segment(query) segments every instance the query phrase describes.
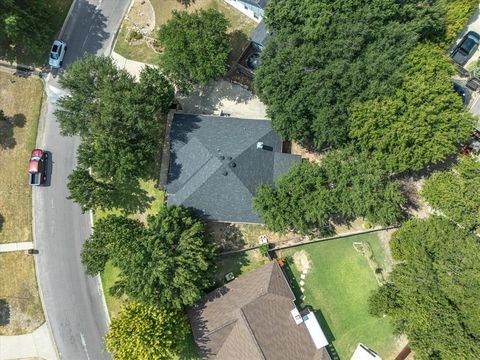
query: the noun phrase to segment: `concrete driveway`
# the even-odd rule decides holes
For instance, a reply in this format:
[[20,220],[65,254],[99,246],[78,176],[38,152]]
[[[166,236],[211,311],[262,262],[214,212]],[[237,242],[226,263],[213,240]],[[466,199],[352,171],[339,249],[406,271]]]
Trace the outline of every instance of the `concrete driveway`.
[[266,106],[254,95],[247,89],[237,84],[222,80],[218,81],[213,81],[206,85],[197,87],[194,91],[187,96],[177,94],[177,98],[185,113],[198,114],[220,115],[221,111],[233,117],[252,119],[263,119],[267,118],[266,111]]

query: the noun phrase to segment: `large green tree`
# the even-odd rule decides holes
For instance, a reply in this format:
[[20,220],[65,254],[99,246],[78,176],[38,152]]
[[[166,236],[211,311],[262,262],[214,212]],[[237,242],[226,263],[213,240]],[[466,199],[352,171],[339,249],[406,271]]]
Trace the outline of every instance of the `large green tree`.
[[452,170],[444,172],[436,172],[426,181],[422,190],[423,197],[427,200],[428,204],[452,220],[471,231],[478,231],[480,228],[480,163],[474,157],[463,157],[459,162]]
[[381,97],[358,104],[352,109],[350,133],[359,148],[382,162],[387,169],[394,172],[409,170],[418,170],[427,165],[441,161],[457,151],[457,145],[466,138],[473,128],[473,117],[464,109],[461,98],[452,90],[451,78],[454,73],[454,66],[441,49],[431,45],[421,45],[409,54],[406,60],[406,72],[402,84],[395,92],[395,96]]
[[87,56],[73,63],[59,82],[70,92],[70,96],[62,97],[59,101],[60,108],[55,112],[64,135],[80,135],[83,141],[78,150],[79,163],[86,168],[91,168],[95,177],[107,181],[114,179],[117,182],[127,182],[146,173],[153,162],[160,140],[160,123],[157,114],[166,112],[173,99],[173,88],[158,71],[148,67],[141,72],[138,84],[133,77],[125,71],[117,69],[110,58]]
[[90,275],[102,272],[107,260],[120,269],[120,278],[110,290],[111,293],[119,296],[125,294],[132,298],[148,304],[177,309],[191,305],[200,298],[204,290],[213,285],[214,261],[214,245],[207,234],[204,223],[193,217],[187,209],[173,206],[162,208],[158,214],[148,217],[147,226],[137,221],[122,217],[110,216],[97,222],[92,235],[85,243],[82,253],[82,261]]
[[365,1],[339,0],[282,0],[268,2],[265,19],[267,26],[274,36],[262,53],[262,65],[255,74],[255,84],[260,98],[266,105],[274,126],[285,138],[302,141],[311,140],[316,145],[341,145],[348,141],[348,113],[352,103],[391,94],[401,82],[401,69],[405,56],[420,40],[436,35],[442,29],[441,10],[436,5],[436,0],[421,1],[409,0],[400,2],[392,0]]
[[480,359],[480,349],[478,343],[480,336],[480,264],[477,257],[480,250],[480,239],[443,218],[432,217],[425,220],[413,220],[406,223],[394,234],[391,243],[392,254],[398,263],[389,277],[389,283],[378,290],[370,299],[370,312],[380,316],[387,314],[393,322],[397,331],[407,335],[410,347],[415,351],[415,358],[424,359]]
[[22,63],[34,61],[41,61],[37,64],[41,64],[47,61],[47,52],[50,45],[50,42],[63,21],[62,14],[58,13],[59,6],[48,1],[38,0],[31,0],[27,1],[19,0],[0,0],[0,57],[10,60]]
[[186,337],[189,331],[189,325],[184,313],[177,311],[168,311],[149,305],[145,305],[137,302],[133,302],[123,306],[118,316],[113,319],[105,339],[107,349],[117,360],[168,360],[173,359],[177,356]]
[[311,231],[324,229],[329,221],[350,221],[358,217],[363,217],[370,222],[385,225],[396,223],[403,218],[403,206],[406,200],[401,193],[397,182],[389,179],[386,173],[378,162],[361,155],[354,154],[352,150],[348,148],[329,153],[320,165],[304,162],[294,167],[285,175],[280,178],[275,187],[263,185],[257,189],[253,204],[254,208],[258,211],[268,227],[276,231],[282,231],[294,230],[305,233]]
[[112,195],[115,193],[115,189],[113,185],[95,180],[87,169],[78,166],[69,176],[67,186],[70,193],[69,199],[71,199],[78,203],[83,211],[95,208],[109,209],[113,207]]
[[192,13],[174,11],[170,20],[159,28],[158,37],[160,42],[164,49],[160,59],[160,65],[162,69],[175,83],[183,91],[190,91],[193,85],[198,83],[203,84],[212,79],[220,77],[226,72],[228,55],[231,50],[227,29],[229,24],[223,14],[214,9],[196,11]]

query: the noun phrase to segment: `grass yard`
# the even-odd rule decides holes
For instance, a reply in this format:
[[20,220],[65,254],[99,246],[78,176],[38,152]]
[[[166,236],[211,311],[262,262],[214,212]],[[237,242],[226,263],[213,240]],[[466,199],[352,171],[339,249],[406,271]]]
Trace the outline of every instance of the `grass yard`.
[[254,249],[239,253],[223,256],[219,256],[217,259],[217,266],[218,266],[216,279],[219,284],[224,284],[224,277],[227,273],[232,272],[237,277],[244,273],[246,273],[256,269],[269,262],[269,259],[266,257],[261,255],[257,249]]
[[[0,186],[0,243],[24,241],[32,241],[32,215],[31,188],[28,184],[26,167],[31,150],[34,148],[43,93],[43,89],[41,81],[35,78],[18,78],[8,74],[0,72],[0,103],[7,120],[0,120],[0,174],[2,174],[2,182]],[[0,254],[0,308],[9,309],[6,313],[0,309],[0,334],[5,335],[21,334],[32,331],[44,322],[43,311],[39,297],[35,273],[34,262],[32,257],[21,252]]]
[[279,252],[277,256],[289,259],[287,270],[296,281],[295,289],[298,300],[300,292],[298,285],[300,281],[300,271],[294,263],[293,258],[303,253],[309,261],[310,266],[305,279],[305,298],[304,303],[313,307],[319,321],[327,336],[332,343],[340,359],[350,359],[358,342],[361,342],[377,352],[384,359],[393,358],[399,345],[399,339],[393,335],[393,329],[387,318],[376,318],[369,315],[367,309],[367,300],[369,296],[378,286],[373,270],[368,264],[366,257],[354,249],[353,242],[368,242],[380,267],[384,267],[384,259],[379,240],[376,234],[367,234],[344,238],[292,248]]
[[[257,24],[252,20],[224,2],[223,0],[197,0],[193,1],[186,7],[176,0],[150,0],[155,13],[155,29],[168,21],[171,17],[171,13],[175,10],[192,12],[196,10],[213,8],[223,13],[230,23],[229,31],[233,50],[230,56],[230,62],[236,60],[240,55],[243,48],[247,45],[250,34]],[[115,51],[126,58],[147,63],[156,63],[155,58],[159,55],[143,41],[128,42],[128,29],[131,25],[128,19],[125,18],[115,46]],[[155,36],[155,33],[150,36]]]
[[27,169],[28,161],[31,151],[35,146],[35,142],[42,99],[43,89],[41,81],[35,78],[20,78],[0,72],[0,107],[4,112],[7,119],[0,122],[0,174],[2,174],[2,182],[0,186],[0,243],[27,241],[32,241],[31,225],[32,221],[31,188],[28,184]]
[[33,257],[22,252],[0,253],[0,335],[16,335],[30,332],[39,327],[44,321],[43,310],[41,304],[37,287]]

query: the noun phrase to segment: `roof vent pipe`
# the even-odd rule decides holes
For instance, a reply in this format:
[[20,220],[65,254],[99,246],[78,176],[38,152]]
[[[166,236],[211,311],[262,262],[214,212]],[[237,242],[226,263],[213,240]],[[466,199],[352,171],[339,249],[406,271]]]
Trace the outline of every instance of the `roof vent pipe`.
[[262,142],[257,142],[257,144],[256,148],[259,149],[263,149],[264,147],[264,143]]

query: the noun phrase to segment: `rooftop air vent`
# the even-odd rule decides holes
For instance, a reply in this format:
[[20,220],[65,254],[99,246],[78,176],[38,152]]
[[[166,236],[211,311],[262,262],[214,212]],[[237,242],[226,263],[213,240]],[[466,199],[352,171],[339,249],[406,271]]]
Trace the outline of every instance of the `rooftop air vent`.
[[222,161],[225,160],[225,156],[222,155],[222,156],[217,157],[220,158],[218,159]]
[[257,146],[256,144],[257,149],[263,149],[264,147],[264,143],[262,142],[257,142]]
[[230,156],[226,158],[228,159],[227,160],[231,161],[232,159],[232,157]]
[[230,162],[229,165],[231,168],[235,168],[236,167],[236,163],[234,162]]
[[223,171],[222,174],[223,176],[227,176],[228,174],[228,172],[227,171]]

